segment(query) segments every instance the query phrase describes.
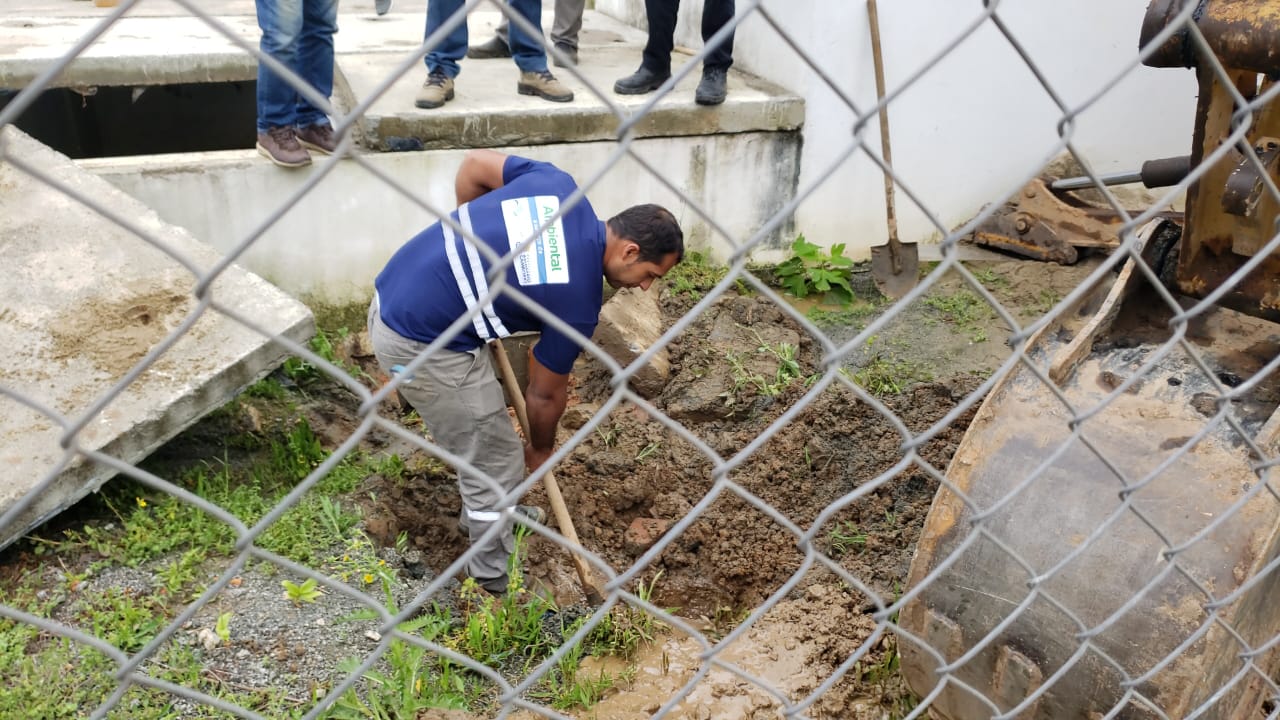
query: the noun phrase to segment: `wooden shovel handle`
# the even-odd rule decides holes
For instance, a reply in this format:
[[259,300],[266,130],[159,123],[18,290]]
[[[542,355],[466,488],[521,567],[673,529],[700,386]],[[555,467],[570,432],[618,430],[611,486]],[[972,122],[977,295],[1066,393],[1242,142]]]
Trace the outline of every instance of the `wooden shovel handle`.
[[[490,345],[498,365],[501,378],[526,438],[530,436],[530,432],[525,401],[501,339],[494,339]],[[562,535],[576,548],[582,548],[572,520],[553,473],[549,471],[542,477],[545,489]],[[603,602],[603,597],[593,580],[590,568],[584,556],[577,552],[571,552],[571,556],[588,601],[597,605]]]

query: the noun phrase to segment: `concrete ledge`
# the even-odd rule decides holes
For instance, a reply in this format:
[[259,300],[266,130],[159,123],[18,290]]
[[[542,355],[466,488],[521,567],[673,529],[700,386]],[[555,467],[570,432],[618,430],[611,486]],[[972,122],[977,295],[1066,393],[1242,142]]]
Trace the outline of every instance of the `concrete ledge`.
[[[568,103],[554,103],[515,92],[519,71],[510,59],[466,60],[456,81],[456,98],[440,108],[425,110],[414,107],[414,96],[427,75],[422,65],[392,83],[359,120],[362,144],[371,149],[391,149],[409,139],[418,140],[412,146],[429,149],[518,146],[566,142],[617,140],[621,124],[655,96],[618,96],[611,91],[614,81],[633,72],[639,61],[639,46],[615,46],[584,49],[580,66],[574,69],[552,68],[555,75],[575,92],[575,99]],[[632,130],[633,137],[670,137],[797,130],[804,122],[803,100],[760,79],[734,71],[729,74],[729,97],[723,105],[712,107],[697,106],[692,99],[701,74],[697,69],[664,96]],[[343,85],[338,86],[343,107],[352,108],[384,85],[394,59],[382,54],[359,54],[342,57]],[[688,57],[677,55],[677,69]]]
[[[303,342],[315,332],[311,311],[262,279],[232,265],[212,284],[211,300],[262,328],[262,335],[210,306],[201,313],[192,289],[197,277],[218,262],[221,256],[180,228],[164,223],[151,209],[13,128],[0,129],[0,147],[8,157],[33,165],[59,185],[93,198],[134,223],[165,249],[160,249],[53,187],[29,176],[0,157],[0,261],[7,270],[0,284],[0,344],[8,353],[0,375],[0,515],[31,499],[35,500],[0,530],[0,546],[6,545],[116,475],[115,469],[88,461],[74,447],[102,452],[132,465],[279,364],[289,353],[271,338],[280,336]],[[127,387],[116,388],[129,371],[191,316],[197,321]],[[73,438],[70,452],[59,444],[66,430],[104,396],[112,398]],[[25,399],[50,409],[52,416],[20,400]]]

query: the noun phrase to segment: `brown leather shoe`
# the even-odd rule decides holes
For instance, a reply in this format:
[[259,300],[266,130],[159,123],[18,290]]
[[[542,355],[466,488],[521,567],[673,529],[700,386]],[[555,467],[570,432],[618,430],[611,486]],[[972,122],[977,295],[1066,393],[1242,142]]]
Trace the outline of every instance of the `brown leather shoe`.
[[561,83],[547,70],[539,72],[525,72],[521,73],[517,88],[519,94],[538,96],[553,102],[570,102],[574,97],[573,92]]
[[288,127],[272,127],[265,133],[258,133],[256,147],[259,153],[280,167],[293,168],[301,167],[310,164],[311,160],[309,153],[298,141],[294,128]]
[[338,141],[331,124],[327,122],[298,129],[294,133],[300,145],[308,149],[331,155],[336,148]]

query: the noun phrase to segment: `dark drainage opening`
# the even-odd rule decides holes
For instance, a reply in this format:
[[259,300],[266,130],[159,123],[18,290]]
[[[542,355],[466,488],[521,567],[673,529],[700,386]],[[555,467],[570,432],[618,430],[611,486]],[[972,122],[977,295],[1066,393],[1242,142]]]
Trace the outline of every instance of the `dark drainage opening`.
[[[45,91],[18,118],[14,125],[38,140],[72,158],[88,158],[253,148],[256,141],[256,81],[201,83],[129,87],[58,88]],[[0,90],[0,110],[17,96],[17,91]]]

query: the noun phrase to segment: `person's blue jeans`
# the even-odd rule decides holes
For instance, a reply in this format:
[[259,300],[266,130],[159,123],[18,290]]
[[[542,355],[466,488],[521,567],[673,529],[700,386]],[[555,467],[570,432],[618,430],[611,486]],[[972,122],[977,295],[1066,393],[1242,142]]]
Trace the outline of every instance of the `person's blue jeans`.
[[[465,56],[468,44],[468,29],[464,20],[442,39],[423,59],[429,72],[439,70],[449,77],[455,77],[460,73],[459,61]],[[522,72],[541,72],[547,70],[546,52],[540,37],[531,37],[520,29],[515,23],[510,23],[509,43],[515,63]],[[445,24],[452,15],[464,6],[464,0],[428,0],[426,24],[424,40]],[[536,27],[541,29],[541,0],[510,0],[510,4],[518,14]]]
[[[337,32],[337,14],[338,0],[256,0],[257,17],[262,33],[260,49],[289,68],[325,98],[332,94],[334,65],[333,34]],[[300,95],[288,81],[268,69],[265,63],[259,63],[257,83],[257,130],[261,133],[272,127],[306,127],[328,122],[326,114]]]

